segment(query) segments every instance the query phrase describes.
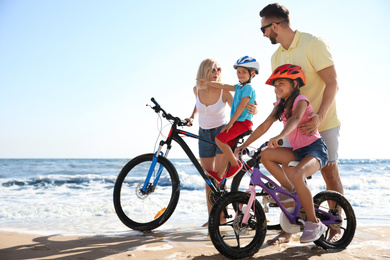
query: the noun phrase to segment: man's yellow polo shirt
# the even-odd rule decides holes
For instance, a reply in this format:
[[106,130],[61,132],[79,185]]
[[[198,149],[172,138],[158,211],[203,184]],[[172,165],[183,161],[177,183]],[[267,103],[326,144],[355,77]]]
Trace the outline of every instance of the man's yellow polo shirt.
[[[317,72],[334,64],[334,62],[327,43],[322,39],[307,33],[296,31],[293,41],[288,50],[284,49],[281,44],[273,55],[271,59],[272,70],[274,70],[279,66],[285,64],[293,64],[301,67],[305,75],[306,83],[304,87],[301,87],[301,93],[305,95],[309,100],[315,112],[318,111],[322,101],[325,84]],[[336,106],[336,100],[330,108],[325,118],[322,122],[319,128],[320,132],[336,127],[340,125],[337,115]]]

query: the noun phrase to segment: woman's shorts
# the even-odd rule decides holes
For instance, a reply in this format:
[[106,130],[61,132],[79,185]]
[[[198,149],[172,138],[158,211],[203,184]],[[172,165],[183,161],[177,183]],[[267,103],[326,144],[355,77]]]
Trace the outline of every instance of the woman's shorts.
[[[201,140],[200,139],[198,143],[199,149],[199,157],[202,158],[207,158],[214,157],[218,154],[222,154],[223,153],[218,146]],[[199,136],[205,139],[210,141],[215,142],[215,138],[220,132],[225,125],[221,125],[220,127],[209,129],[203,129],[199,127]]]
[[297,161],[300,161],[305,157],[309,155],[315,157],[320,163],[320,169],[321,169],[327,164],[328,160],[328,150],[326,145],[323,139],[319,138],[311,144],[293,151]]

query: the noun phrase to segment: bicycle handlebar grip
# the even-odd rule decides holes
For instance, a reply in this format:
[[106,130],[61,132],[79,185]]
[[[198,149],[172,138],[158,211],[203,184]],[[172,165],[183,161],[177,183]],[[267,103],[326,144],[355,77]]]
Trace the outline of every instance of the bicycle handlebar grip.
[[160,106],[159,105],[156,100],[152,97],[151,100],[156,106]]
[[283,145],[284,142],[283,139],[279,139],[278,142],[278,143],[280,146]]

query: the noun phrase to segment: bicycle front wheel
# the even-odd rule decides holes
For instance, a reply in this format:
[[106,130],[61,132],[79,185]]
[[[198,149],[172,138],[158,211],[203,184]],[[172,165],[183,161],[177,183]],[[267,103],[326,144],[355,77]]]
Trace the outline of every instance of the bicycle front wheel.
[[[209,234],[213,244],[220,253],[229,258],[236,259],[250,257],[257,253],[264,241],[267,229],[267,224],[264,212],[259,202],[255,200],[249,213],[250,215],[247,224],[242,223],[245,211],[248,205],[250,195],[243,192],[230,192],[219,198],[213,206],[209,216]],[[224,215],[224,219],[220,217]]]
[[[124,166],[119,174],[115,183],[113,196],[115,209],[118,216],[123,223],[130,228],[135,230],[144,231],[152,230],[160,226],[166,222],[172,214],[177,205],[180,193],[180,187],[179,178],[176,170],[172,163],[164,157],[159,156],[156,164],[153,168],[152,163],[154,156],[153,154],[145,154],[134,158]],[[151,172],[150,180],[146,183],[147,187],[147,191],[143,190],[149,171]],[[158,172],[161,172],[158,182],[154,184]]]

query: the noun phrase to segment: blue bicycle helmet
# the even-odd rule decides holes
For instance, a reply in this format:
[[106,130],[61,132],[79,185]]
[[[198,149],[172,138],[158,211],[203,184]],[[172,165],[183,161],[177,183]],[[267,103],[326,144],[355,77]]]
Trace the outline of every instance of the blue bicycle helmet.
[[254,70],[257,75],[259,72],[259,63],[253,58],[248,56],[244,56],[237,60],[235,64],[234,65],[234,69],[237,69],[237,67],[244,67],[248,69],[249,71]]

